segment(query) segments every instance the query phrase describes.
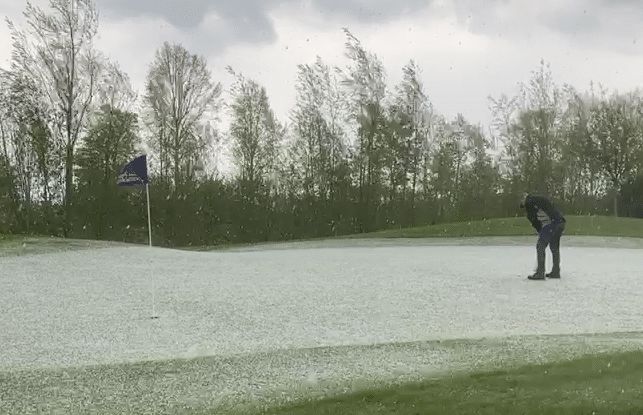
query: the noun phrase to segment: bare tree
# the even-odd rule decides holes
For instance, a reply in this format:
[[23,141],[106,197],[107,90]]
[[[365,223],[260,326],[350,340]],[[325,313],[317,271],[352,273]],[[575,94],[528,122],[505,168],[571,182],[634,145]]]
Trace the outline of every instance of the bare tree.
[[641,115],[643,111],[643,100],[637,95],[631,94],[627,96],[620,96],[616,95],[608,99],[603,100],[590,110],[589,128],[592,140],[596,149],[596,156],[604,173],[610,180],[613,190],[614,215],[618,216],[618,196],[622,186],[627,180],[635,177],[640,167],[640,160],[639,156],[643,150],[643,123]]
[[527,84],[521,84],[521,94],[513,99],[503,97],[498,100],[492,100],[492,109],[494,116],[494,126],[498,135],[501,139],[510,161],[510,171],[513,181],[522,188],[547,193],[561,190],[563,186],[555,177],[554,167],[560,158],[560,125],[562,116],[561,93],[554,81],[549,66],[542,60],[539,69],[532,72],[532,76]]
[[[401,159],[402,172],[404,181],[402,189],[402,199],[406,200],[406,188],[410,186],[411,194],[411,215],[415,208],[416,194],[422,171],[422,158],[429,150],[430,127],[432,115],[432,106],[424,89],[421,79],[421,69],[412,59],[403,69],[403,79],[396,89],[396,94],[392,107],[392,121],[396,127],[392,133],[398,136],[392,149]],[[411,224],[415,219],[411,217]]]
[[49,110],[53,115],[50,129],[56,141],[62,142],[64,167],[65,236],[70,231],[70,210],[73,192],[74,162],[74,152],[86,124],[87,117],[94,97],[100,66],[93,44],[98,29],[98,18],[95,6],[92,0],[49,0],[49,10],[45,11],[28,2],[24,13],[27,23],[26,29],[20,30],[10,21],[8,21],[13,41],[12,70],[22,74],[32,80],[48,101]]
[[340,86],[340,80],[336,73],[318,57],[314,64],[299,65],[298,70],[296,106],[291,113],[291,118],[295,136],[295,142],[291,149],[294,154],[294,160],[302,176],[302,186],[306,195],[320,198],[324,200],[329,199],[333,192],[336,170],[344,159],[346,146],[342,121],[346,114],[345,104]]
[[158,152],[161,176],[172,175],[175,187],[191,176],[194,166],[206,152],[212,136],[204,133],[208,117],[213,117],[218,109],[221,87],[219,83],[213,84],[205,58],[192,54],[181,45],[172,45],[166,42],[157,52],[148,75],[146,88],[145,103],[148,113],[148,124],[153,132],[152,145]]
[[132,111],[137,98],[137,94],[133,89],[129,77],[121,69],[117,63],[111,62],[106,62],[103,66],[103,70],[100,77],[97,92],[97,106],[102,107],[106,105],[116,110],[123,111]]
[[345,45],[347,58],[352,62],[345,72],[344,83],[349,94],[350,108],[352,119],[357,125],[357,141],[355,147],[355,158],[360,202],[363,206],[361,222],[362,230],[370,230],[375,224],[375,211],[378,207],[380,202],[379,190],[381,183],[383,171],[383,157],[385,146],[385,130],[387,121],[384,102],[386,94],[386,76],[383,64],[376,55],[367,51],[356,37],[345,28],[346,41]]
[[32,202],[44,202],[47,219],[50,219],[50,202],[57,196],[52,190],[60,177],[61,147],[59,142],[54,142],[49,126],[50,115],[39,90],[30,78],[16,72],[4,71],[2,75],[2,87],[0,109],[1,114],[0,131],[2,138],[2,149],[5,160],[10,161],[16,177],[16,190],[14,204],[19,205],[23,204],[25,208],[19,216],[27,219],[31,212]]
[[241,74],[236,73],[229,67],[228,72],[235,77],[235,81],[230,90],[232,101],[230,105],[231,117],[230,134],[233,141],[233,154],[238,168],[241,181],[251,186],[251,197],[255,196],[254,192],[259,184],[265,181],[275,173],[276,162],[281,138],[283,134],[282,128],[276,119],[269,103],[265,88],[261,86],[253,80],[247,79]]

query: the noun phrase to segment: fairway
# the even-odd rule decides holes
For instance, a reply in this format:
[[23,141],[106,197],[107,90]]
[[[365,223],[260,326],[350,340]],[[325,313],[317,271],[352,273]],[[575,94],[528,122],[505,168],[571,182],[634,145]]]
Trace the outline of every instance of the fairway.
[[[1,321],[0,380],[10,402],[41,408],[45,405],[64,408],[68,401],[42,391],[61,383],[75,388],[96,388],[88,405],[111,413],[118,404],[98,398],[109,392],[132,404],[142,392],[129,391],[124,385],[136,384],[141,375],[152,382],[147,392],[169,399],[178,407],[203,408],[267,401],[276,404],[307,395],[325,396],[354,387],[402,379],[414,379],[455,369],[461,370],[508,362],[537,362],[595,351],[640,349],[642,336],[610,333],[640,331],[643,278],[637,240],[569,237],[563,252],[563,279],[537,282],[524,279],[535,259],[531,239],[451,240],[451,247],[428,240],[349,240],[253,247],[213,252],[191,252],[119,246],[0,258],[2,268],[0,302],[4,317]],[[151,321],[153,287],[156,312],[160,318]],[[151,397],[149,406],[160,404]]]
[[265,415],[307,415],[340,414],[363,415],[381,413],[438,415],[445,414],[474,415],[517,414],[530,415],[551,414],[566,415],[589,414],[624,414],[633,415],[643,413],[643,398],[640,393],[643,382],[643,353],[639,351],[619,354],[601,354],[553,364],[535,365],[434,379],[427,381],[367,391],[335,398],[313,401],[268,411]]
[[[524,217],[515,217],[511,218],[496,218],[485,220],[467,221],[409,228],[393,229],[374,232],[366,235],[366,237],[387,238],[467,237],[510,236],[530,235],[534,233],[533,229]],[[574,235],[578,236],[585,235],[611,237],[630,237],[639,238],[643,236],[643,220],[632,218],[628,218],[604,216],[575,216],[569,215],[567,219],[565,235]],[[358,238],[365,237],[359,234]]]

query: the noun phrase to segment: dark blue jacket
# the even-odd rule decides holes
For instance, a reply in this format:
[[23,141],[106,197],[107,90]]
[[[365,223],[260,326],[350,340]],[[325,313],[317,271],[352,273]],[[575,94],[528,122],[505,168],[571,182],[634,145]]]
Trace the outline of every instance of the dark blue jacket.
[[562,214],[547,198],[533,195],[528,195],[525,200],[524,207],[527,212],[527,218],[539,233],[543,227],[549,224],[565,222],[565,218]]

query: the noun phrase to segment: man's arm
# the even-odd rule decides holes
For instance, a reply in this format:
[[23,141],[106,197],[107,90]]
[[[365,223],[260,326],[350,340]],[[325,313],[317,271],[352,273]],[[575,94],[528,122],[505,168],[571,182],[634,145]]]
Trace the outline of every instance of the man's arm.
[[540,232],[542,227],[542,226],[541,222],[537,219],[537,209],[532,208],[528,208],[528,213],[527,217],[536,231]]
[[557,209],[549,199],[542,197],[534,196],[532,202],[535,207],[534,211],[537,212],[539,208],[546,213],[552,220],[563,219],[561,212]]
[[541,223],[537,217],[538,208],[539,198],[531,196],[527,198],[525,205],[527,212],[527,217],[536,231],[540,232],[542,227]]

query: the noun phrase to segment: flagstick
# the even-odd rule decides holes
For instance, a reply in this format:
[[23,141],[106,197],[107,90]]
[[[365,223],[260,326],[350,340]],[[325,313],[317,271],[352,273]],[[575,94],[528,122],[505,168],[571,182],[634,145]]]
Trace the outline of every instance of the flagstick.
[[146,183],[146,187],[147,205],[148,226],[148,234],[149,246],[152,247],[152,242],[151,223],[150,208],[149,187],[149,183]]
[[[149,187],[149,183],[146,183],[147,210],[148,222],[148,229],[149,247],[152,248],[152,238],[151,223],[150,206]],[[158,318],[155,311],[155,284],[154,277],[155,276],[151,275],[152,285],[152,314],[151,318],[154,319]]]

